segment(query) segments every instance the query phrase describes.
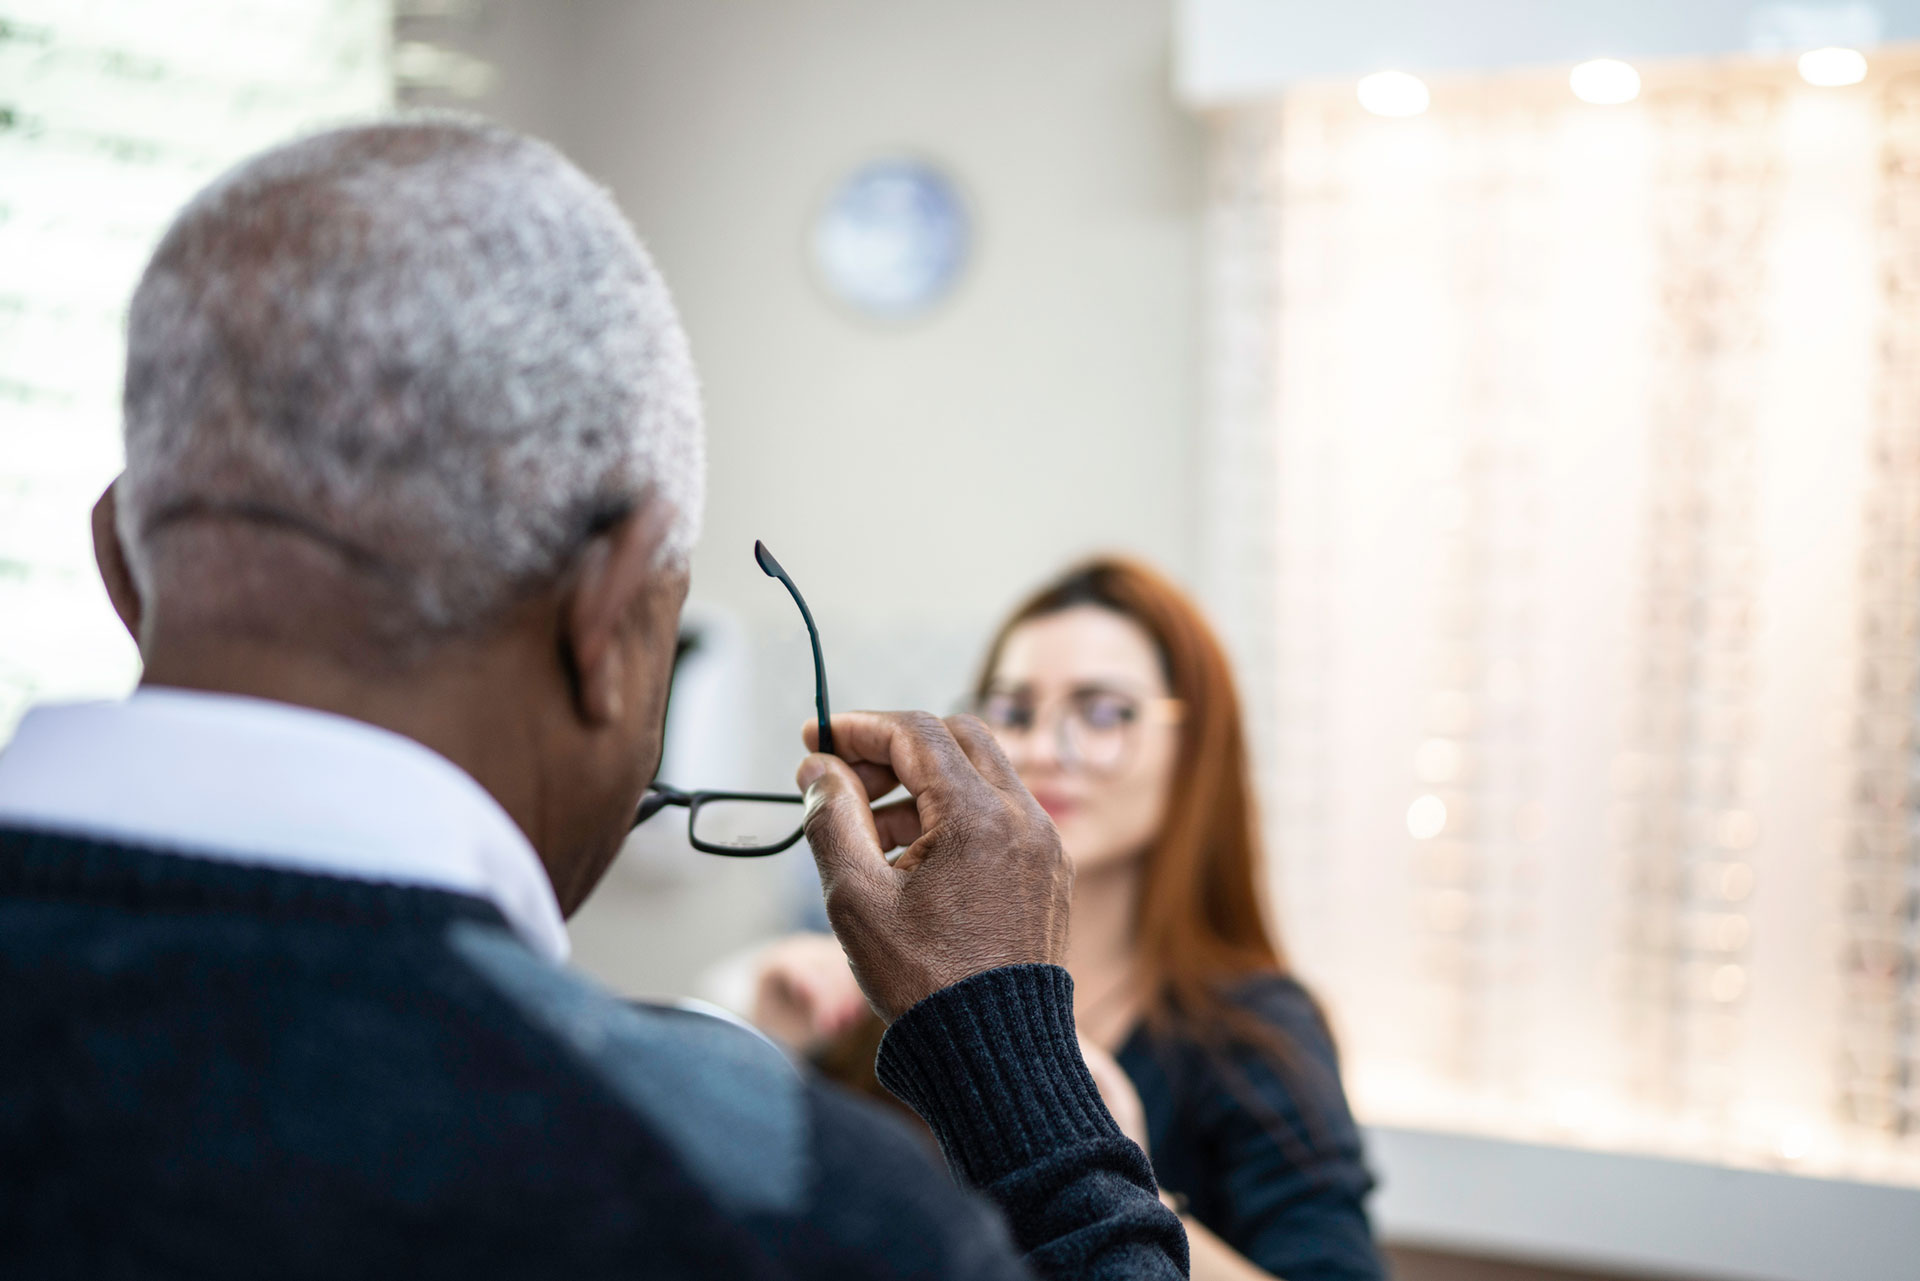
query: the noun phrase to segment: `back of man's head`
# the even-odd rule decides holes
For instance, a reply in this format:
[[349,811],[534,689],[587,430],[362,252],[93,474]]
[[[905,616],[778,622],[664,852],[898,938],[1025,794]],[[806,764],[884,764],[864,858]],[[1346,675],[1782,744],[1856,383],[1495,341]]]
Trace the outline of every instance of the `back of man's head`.
[[127,470],[117,489],[119,534],[146,614],[174,632],[249,632],[269,641],[298,644],[323,614],[345,628],[350,661],[406,666],[444,639],[481,631],[519,599],[557,576],[586,539],[654,497],[674,512],[662,555],[683,559],[696,534],[703,501],[703,442],[697,386],[685,339],[664,284],[611,199],[550,147],[475,120],[426,117],[326,132],[262,154],[216,181],[181,213],[160,244],[131,301],[125,398]]

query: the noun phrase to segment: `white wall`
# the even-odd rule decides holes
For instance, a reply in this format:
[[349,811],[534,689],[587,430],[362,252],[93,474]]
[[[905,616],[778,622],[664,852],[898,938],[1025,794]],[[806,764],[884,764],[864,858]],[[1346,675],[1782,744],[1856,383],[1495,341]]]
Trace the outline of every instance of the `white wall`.
[[[570,145],[583,162],[612,183],[676,286],[707,383],[713,448],[713,507],[697,570],[700,591],[762,616],[791,609],[749,561],[752,539],[764,536],[807,588],[823,618],[926,616],[975,625],[1021,584],[1087,547],[1126,545],[1187,569],[1189,445],[1195,402],[1197,135],[1168,101],[1168,16],[1162,0],[988,0],[984,3],[757,0],[725,4],[604,0],[591,6]],[[881,331],[838,314],[810,281],[800,246],[809,215],[831,182],[870,154],[903,145],[947,163],[973,196],[981,233],[975,269],[947,310],[906,331]]]
[[[1020,592],[1076,555],[1107,547],[1140,552],[1185,578],[1194,569],[1192,481],[1198,406],[1200,129],[1171,102],[1171,0],[582,0],[572,3],[496,0],[473,48],[499,68],[489,112],[554,141],[611,188],[649,243],[678,298],[705,381],[711,440],[710,518],[695,560],[695,599],[737,615],[756,640],[757,785],[789,781],[811,689],[804,637],[790,601],[751,562],[752,541],[763,537],[804,588],[822,627],[836,706],[926,704],[945,709],[960,695],[983,633]],[[809,218],[833,182],[872,155],[902,147],[945,164],[970,196],[978,228],[977,258],[952,300],[921,324],[886,330],[848,317],[819,292],[802,251]],[[673,948],[593,942],[599,901],[576,930],[584,959],[639,987],[676,986],[699,955],[758,927],[781,872],[708,864],[680,870]],[[634,902],[663,891],[632,884]]]

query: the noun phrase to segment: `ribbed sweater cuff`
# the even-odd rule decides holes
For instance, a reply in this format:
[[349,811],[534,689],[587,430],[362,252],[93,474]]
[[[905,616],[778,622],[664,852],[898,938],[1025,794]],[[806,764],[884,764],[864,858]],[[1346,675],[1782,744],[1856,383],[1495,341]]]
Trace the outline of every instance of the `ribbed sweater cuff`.
[[981,1187],[1073,1144],[1119,1136],[1080,1054],[1073,1016],[1073,983],[1066,969],[1029,963],[985,971],[939,991],[908,1010],[889,1027],[878,1051],[877,1079],[925,1119],[939,1141],[957,1178]]

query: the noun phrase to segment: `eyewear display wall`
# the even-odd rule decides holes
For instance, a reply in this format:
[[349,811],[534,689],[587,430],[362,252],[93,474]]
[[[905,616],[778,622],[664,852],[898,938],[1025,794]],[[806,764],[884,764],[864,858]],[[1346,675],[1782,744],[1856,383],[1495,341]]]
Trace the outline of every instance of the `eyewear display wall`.
[[1211,265],[1215,402],[1207,534],[1213,594],[1248,676],[1278,864],[1274,894],[1292,952],[1339,1020],[1349,1081],[1363,1119],[1920,1184],[1919,856],[1916,852],[1916,685],[1920,683],[1920,397],[1909,267],[1920,260],[1915,52],[1877,50],[1864,83],[1837,89],[1808,84],[1791,60],[1640,67],[1642,94],[1621,107],[1575,101],[1561,72],[1437,81],[1426,114],[1398,121],[1368,114],[1343,82],[1215,116]]

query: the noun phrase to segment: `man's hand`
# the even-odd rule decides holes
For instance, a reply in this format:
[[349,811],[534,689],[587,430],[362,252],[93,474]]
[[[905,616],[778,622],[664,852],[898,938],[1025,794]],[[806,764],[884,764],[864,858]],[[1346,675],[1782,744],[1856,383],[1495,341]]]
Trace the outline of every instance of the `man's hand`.
[[[1023,785],[984,724],[970,715],[940,720],[929,713],[848,713],[832,718],[837,757],[813,754],[801,764],[797,780],[807,796],[806,834],[821,874],[828,918],[870,1003],[888,1023],[932,993],[983,971],[1023,963],[1058,964],[1064,959],[1072,872],[1053,825]],[[875,808],[870,803],[903,785],[909,798]],[[815,747],[817,731],[809,725],[806,738]]]

